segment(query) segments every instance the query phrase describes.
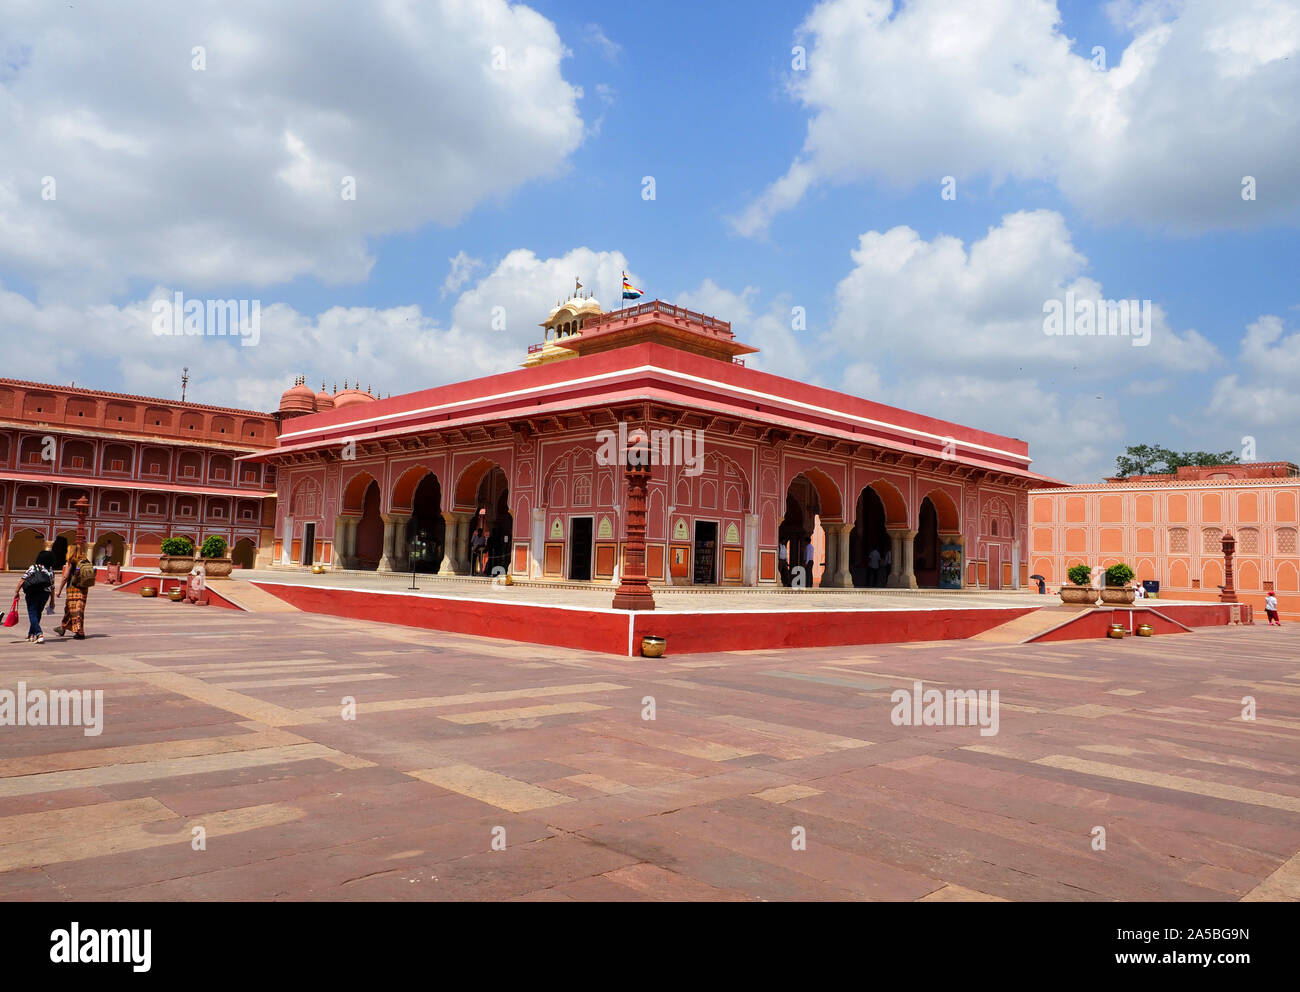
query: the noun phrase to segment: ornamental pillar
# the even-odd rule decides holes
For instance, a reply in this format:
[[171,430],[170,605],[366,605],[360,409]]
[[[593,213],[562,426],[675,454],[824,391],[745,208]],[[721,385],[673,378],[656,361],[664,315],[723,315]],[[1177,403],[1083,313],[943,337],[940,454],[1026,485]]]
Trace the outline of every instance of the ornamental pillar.
[[455,575],[460,571],[459,542],[461,525],[460,521],[463,515],[452,511],[444,511],[442,515],[444,520],[444,555],[437,574],[442,575]]
[[852,584],[850,569],[850,542],[852,527],[847,523],[841,523],[838,529],[838,545],[836,560],[835,587],[840,588],[850,588]]
[[404,525],[409,516],[397,514],[381,514],[380,517],[384,524],[383,541],[383,551],[376,571],[385,572],[401,570],[400,560],[401,556],[397,549],[399,538],[399,527]]
[[459,512],[455,515],[458,519],[457,530],[457,538],[455,549],[458,574],[469,574],[471,570],[470,553],[470,539],[472,526],[476,520],[476,514],[467,512]]
[[743,572],[744,584],[748,586],[756,586],[758,582],[758,525],[759,519],[757,514],[745,514],[743,519],[744,531]]
[[886,531],[892,543],[891,568],[886,581],[886,587],[895,588],[902,586],[901,580],[904,558],[903,546],[905,542],[905,536],[908,532],[904,529],[893,528]]
[[914,541],[919,531],[910,530],[898,531],[900,539],[902,554],[902,564],[897,587],[914,589],[918,588],[914,572]]

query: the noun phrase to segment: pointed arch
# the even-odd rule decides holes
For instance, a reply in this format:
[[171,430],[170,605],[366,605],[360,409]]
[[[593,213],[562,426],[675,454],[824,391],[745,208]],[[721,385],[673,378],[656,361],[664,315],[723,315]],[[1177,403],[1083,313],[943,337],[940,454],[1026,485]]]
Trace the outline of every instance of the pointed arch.
[[404,471],[398,478],[394,484],[392,492],[390,506],[393,513],[410,513],[412,508],[415,492],[426,476],[433,475],[437,480],[437,474],[429,467],[423,464],[419,464]]
[[867,483],[863,488],[872,490],[881,501],[885,511],[885,525],[890,528],[901,529],[907,529],[909,517],[905,498],[899,489],[890,481],[882,477]]
[[791,477],[786,484],[787,493],[796,480],[801,476],[807,479],[817,493],[819,505],[819,514],[823,521],[840,522],[843,518],[843,502],[840,489],[831,477],[818,468],[806,468]]
[[[957,504],[949,493],[942,488],[936,487],[923,494],[921,502],[924,503],[925,499],[929,499],[934,507],[937,520],[938,532],[943,533],[958,533],[960,529],[960,513]],[[919,516],[917,525],[919,528]]]
[[462,510],[473,510],[475,506],[481,481],[495,468],[500,468],[504,474],[504,468],[494,458],[482,457],[475,460],[462,471],[454,487],[454,508]]
[[349,515],[360,515],[363,511],[366,492],[370,485],[378,482],[374,475],[365,469],[361,469],[351,476],[343,488],[342,513]]

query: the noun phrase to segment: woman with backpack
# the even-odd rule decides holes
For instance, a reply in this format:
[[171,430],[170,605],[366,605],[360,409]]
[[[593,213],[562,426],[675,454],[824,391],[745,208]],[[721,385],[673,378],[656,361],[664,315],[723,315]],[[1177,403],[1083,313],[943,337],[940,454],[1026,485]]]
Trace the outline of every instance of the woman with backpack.
[[66,588],[65,608],[62,623],[55,627],[55,633],[61,637],[67,632],[71,632],[75,639],[84,639],[84,612],[88,592],[95,582],[94,567],[87,555],[84,543],[75,543],[69,550],[67,562],[63,569],[56,595],[63,594]]
[[29,632],[26,641],[44,644],[44,639],[40,624],[41,613],[54,587],[53,553],[47,549],[39,552],[33,565],[28,568],[20,579],[15,599],[19,591],[25,594],[29,619]]

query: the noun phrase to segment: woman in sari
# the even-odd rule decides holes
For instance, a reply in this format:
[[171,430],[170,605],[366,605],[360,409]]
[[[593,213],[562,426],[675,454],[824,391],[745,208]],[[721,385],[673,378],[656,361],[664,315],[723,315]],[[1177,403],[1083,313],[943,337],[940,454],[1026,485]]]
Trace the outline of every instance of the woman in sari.
[[75,639],[84,639],[84,613],[88,590],[81,587],[77,580],[78,567],[88,560],[84,543],[76,543],[70,547],[66,563],[62,570],[56,596],[66,591],[64,616],[61,624],[53,629],[61,638],[66,632],[71,632]]

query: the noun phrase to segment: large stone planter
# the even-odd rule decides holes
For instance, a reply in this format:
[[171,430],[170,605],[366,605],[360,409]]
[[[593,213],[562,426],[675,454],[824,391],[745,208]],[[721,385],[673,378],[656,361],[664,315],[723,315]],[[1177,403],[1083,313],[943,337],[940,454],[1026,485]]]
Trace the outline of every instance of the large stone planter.
[[208,579],[229,579],[233,569],[233,559],[229,557],[224,558],[200,559],[205,569],[205,574]]
[[1060,592],[1062,602],[1068,604],[1095,604],[1097,597],[1097,590],[1089,586],[1064,585]]
[[1104,603],[1112,605],[1126,605],[1135,603],[1135,590],[1131,587],[1104,587],[1101,591],[1101,596]]
[[195,559],[194,555],[182,556],[171,556],[163,554],[159,556],[159,569],[163,574],[172,575],[179,575],[188,574],[194,565]]

